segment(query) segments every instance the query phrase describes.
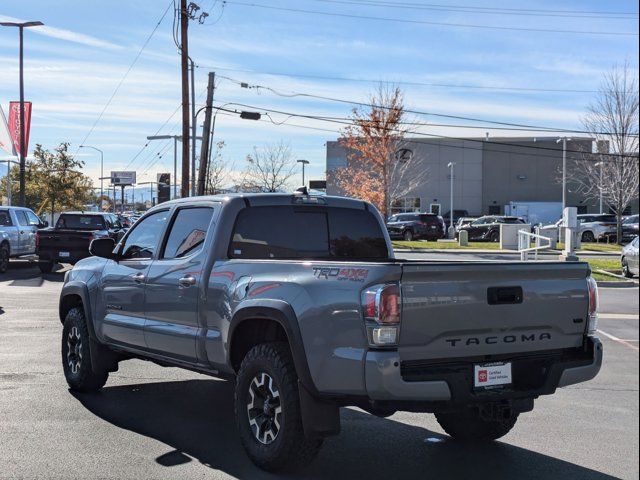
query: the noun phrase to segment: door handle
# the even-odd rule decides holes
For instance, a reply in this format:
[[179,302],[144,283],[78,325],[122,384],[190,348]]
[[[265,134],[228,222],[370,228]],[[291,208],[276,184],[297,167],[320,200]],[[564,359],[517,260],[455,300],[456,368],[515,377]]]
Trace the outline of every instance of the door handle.
[[178,280],[179,285],[183,287],[187,287],[192,286],[196,284],[196,278],[190,275],[186,275],[188,276],[183,277]]
[[131,277],[136,283],[140,283],[144,282],[145,278],[145,275],[141,273],[138,273],[131,276]]

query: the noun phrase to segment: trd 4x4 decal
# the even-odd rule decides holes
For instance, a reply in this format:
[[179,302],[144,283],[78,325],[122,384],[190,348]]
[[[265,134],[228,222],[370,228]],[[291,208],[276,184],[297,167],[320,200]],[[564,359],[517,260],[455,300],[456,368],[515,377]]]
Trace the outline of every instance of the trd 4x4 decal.
[[369,270],[362,268],[349,268],[327,267],[313,267],[313,273],[316,278],[327,279],[333,279],[341,281],[347,281],[364,282],[368,276]]

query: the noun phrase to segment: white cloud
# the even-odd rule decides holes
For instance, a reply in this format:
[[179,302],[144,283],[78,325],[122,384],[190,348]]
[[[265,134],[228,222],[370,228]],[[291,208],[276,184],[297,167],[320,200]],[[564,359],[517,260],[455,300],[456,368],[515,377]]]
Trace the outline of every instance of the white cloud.
[[[30,31],[36,34],[67,41],[84,45],[86,46],[114,50],[123,48],[122,46],[88,35],[64,29],[44,25],[42,26],[30,28]],[[11,22],[23,22],[24,20],[8,16],[0,15],[0,21]]]

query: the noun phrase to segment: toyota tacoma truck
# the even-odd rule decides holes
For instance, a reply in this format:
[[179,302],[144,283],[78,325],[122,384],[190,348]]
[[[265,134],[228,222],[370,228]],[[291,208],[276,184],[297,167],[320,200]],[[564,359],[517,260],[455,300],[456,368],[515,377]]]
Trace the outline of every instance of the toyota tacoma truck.
[[586,262],[464,262],[396,260],[382,217],[371,204],[355,199],[310,196],[304,189],[293,194],[252,194],[187,198],[164,203],[149,210],[117,244],[110,238],[93,239],[90,247],[93,257],[81,260],[66,273],[59,303],[59,317],[62,324],[62,364],[66,379],[72,391],[91,392],[101,389],[122,360],[137,358],[235,381],[235,417],[240,439],[251,461],[270,472],[299,467],[312,460],[326,437],[340,433],[339,407],[356,406],[382,418],[399,411],[434,413],[442,428],[456,440],[492,441],[508,433],[521,413],[532,410],[535,399],[563,387],[592,379],[600,370],[603,347],[596,335],[598,291]]

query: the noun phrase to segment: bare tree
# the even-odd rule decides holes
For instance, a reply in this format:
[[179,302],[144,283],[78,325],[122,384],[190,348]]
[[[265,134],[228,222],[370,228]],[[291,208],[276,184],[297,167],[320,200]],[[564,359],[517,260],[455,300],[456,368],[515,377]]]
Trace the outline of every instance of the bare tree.
[[370,107],[353,109],[351,118],[353,123],[345,128],[340,143],[347,151],[347,166],[328,172],[329,177],[345,195],[364,199],[374,204],[387,217],[393,201],[407,195],[426,180],[427,173],[424,169],[414,168],[415,161],[411,151],[406,148],[405,138],[410,132],[405,121],[404,101],[402,92],[398,87],[382,83],[370,97]]
[[583,125],[597,141],[598,151],[585,153],[577,162],[573,172],[569,172],[571,179],[582,193],[589,198],[596,199],[601,197],[603,201],[617,216],[617,239],[621,241],[621,231],[622,217],[625,210],[638,196],[639,173],[638,158],[639,97],[638,90],[638,81],[627,63],[620,67],[617,66],[605,74],[595,100],[588,108],[588,112],[583,119]]
[[292,155],[290,146],[282,142],[271,145],[267,145],[262,148],[254,147],[254,152],[246,157],[247,165],[242,177],[241,185],[250,185],[253,189],[258,188],[266,192],[275,192],[280,191],[287,187],[289,180],[295,175],[296,162]]
[[206,176],[206,188],[207,194],[212,194],[214,195],[220,193],[231,180],[231,172],[233,167],[227,164],[222,157],[222,150],[225,146],[225,141],[220,141],[216,143],[215,153],[212,148],[209,153],[209,158]]

